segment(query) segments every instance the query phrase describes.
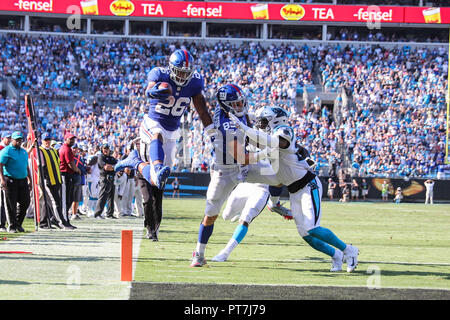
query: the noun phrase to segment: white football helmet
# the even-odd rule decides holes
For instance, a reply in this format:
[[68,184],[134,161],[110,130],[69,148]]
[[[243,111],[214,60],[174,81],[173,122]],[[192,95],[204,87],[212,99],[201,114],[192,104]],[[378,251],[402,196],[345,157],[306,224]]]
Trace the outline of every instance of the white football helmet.
[[277,126],[282,125],[287,125],[289,116],[287,112],[283,109],[279,107],[264,107],[257,110],[255,116],[256,114],[256,126],[260,129],[269,132],[274,130]]

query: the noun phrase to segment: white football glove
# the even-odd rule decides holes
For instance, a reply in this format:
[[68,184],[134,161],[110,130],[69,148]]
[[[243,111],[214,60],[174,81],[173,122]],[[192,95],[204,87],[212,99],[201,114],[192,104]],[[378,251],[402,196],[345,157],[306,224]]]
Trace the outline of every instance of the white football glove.
[[245,128],[242,127],[247,127],[246,125],[241,122],[237,116],[230,112],[228,114],[231,121],[236,127],[236,128],[241,129],[245,131]]
[[217,136],[219,134],[219,130],[215,128],[214,124],[212,122],[211,124],[204,128],[204,132],[208,138],[211,138]]

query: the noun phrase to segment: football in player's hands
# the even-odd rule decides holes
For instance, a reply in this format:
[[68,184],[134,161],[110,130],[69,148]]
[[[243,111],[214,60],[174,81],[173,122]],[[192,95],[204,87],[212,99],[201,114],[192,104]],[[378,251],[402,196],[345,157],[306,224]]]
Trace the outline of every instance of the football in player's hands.
[[146,91],[147,98],[148,97],[154,99],[158,99],[163,100],[161,99],[166,99],[170,96],[171,90],[170,84],[166,83],[160,83],[158,82]]
[[[161,93],[163,93],[171,95],[172,93],[172,88],[170,84],[166,82],[161,82],[158,87],[161,91]],[[165,89],[163,90],[160,89]]]

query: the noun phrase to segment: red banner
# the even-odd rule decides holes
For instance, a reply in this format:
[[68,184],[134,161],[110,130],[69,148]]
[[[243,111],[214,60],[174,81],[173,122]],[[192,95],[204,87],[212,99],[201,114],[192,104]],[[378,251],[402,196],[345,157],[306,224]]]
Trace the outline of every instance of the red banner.
[[90,15],[134,17],[173,18],[208,19],[264,20],[275,21],[285,20],[296,21],[352,22],[375,23],[450,23],[450,8],[409,7],[387,6],[327,5],[300,4],[286,3],[212,2],[166,1],[132,0],[1,0],[0,10],[39,13],[75,14]]
[[405,7],[405,16],[407,20],[407,23],[417,23],[438,24],[450,24],[450,8],[446,7],[439,8],[423,7]]

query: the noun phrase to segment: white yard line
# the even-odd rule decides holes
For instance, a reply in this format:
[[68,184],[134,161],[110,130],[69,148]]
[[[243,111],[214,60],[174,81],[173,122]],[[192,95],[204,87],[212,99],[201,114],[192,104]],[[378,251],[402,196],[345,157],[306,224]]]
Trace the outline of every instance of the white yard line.
[[27,251],[33,254],[0,254],[0,286],[2,290],[2,299],[128,299],[130,294],[130,283],[120,281],[121,265],[121,230],[133,230],[133,271],[136,265],[140,244],[143,234],[143,218],[123,218],[115,220],[99,220],[85,217],[81,220],[77,220],[72,223],[79,228],[73,231],[53,230],[44,230],[28,233],[16,239],[0,242],[0,251]]

